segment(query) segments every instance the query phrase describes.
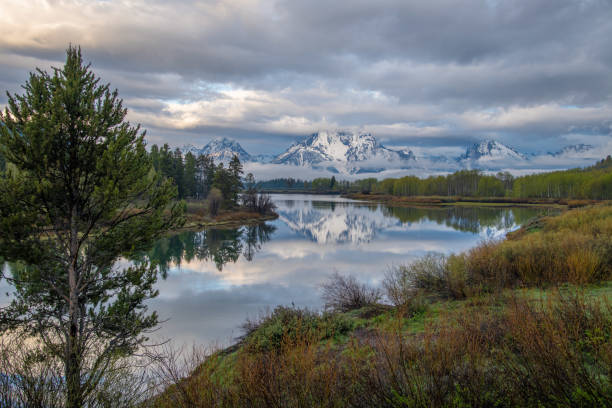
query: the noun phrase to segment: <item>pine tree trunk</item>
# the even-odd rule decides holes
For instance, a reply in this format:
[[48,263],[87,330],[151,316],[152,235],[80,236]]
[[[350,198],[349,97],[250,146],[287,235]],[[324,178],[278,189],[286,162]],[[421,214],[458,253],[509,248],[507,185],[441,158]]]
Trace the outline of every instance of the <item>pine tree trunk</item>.
[[78,286],[77,288],[78,276],[77,264],[78,260],[78,232],[76,208],[73,207],[71,216],[70,247],[70,262],[68,270],[69,290],[69,321],[68,340],[66,346],[65,370],[67,390],[67,408],[80,408],[83,406],[80,371],[79,332],[78,328],[79,314]]

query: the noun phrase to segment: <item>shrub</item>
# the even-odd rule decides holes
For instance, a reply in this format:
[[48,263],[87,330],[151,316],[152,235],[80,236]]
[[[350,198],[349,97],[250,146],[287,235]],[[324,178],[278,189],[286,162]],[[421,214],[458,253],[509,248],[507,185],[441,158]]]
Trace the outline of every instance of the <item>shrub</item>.
[[249,191],[241,196],[242,205],[250,211],[254,211],[264,215],[273,213],[276,208],[276,206],[273,202],[269,194],[261,193],[258,194],[254,191]]
[[207,197],[206,202],[206,206],[210,215],[214,216],[218,215],[219,210],[223,201],[223,197],[221,191],[216,188],[212,188]]
[[242,326],[244,333],[241,338],[245,345],[254,351],[261,351],[279,349],[283,342],[287,343],[291,341],[302,341],[307,338],[316,341],[332,338],[350,332],[354,327],[352,321],[342,316],[333,314],[320,314],[306,309],[278,306],[270,313],[265,314],[254,320],[247,320]]
[[507,378],[520,402],[526,405],[538,401],[541,406],[612,406],[612,307],[607,300],[589,300],[580,292],[569,291],[567,294],[555,293],[545,301],[531,303],[523,299],[515,299],[511,305],[507,314],[507,339],[506,350],[513,353],[497,363],[503,365]]
[[281,339],[280,348],[259,353],[239,352],[236,361],[236,373],[235,390],[238,403],[231,406],[254,407],[337,407],[348,406],[343,402],[347,399],[346,383],[343,379],[344,368],[342,366],[342,359],[331,346],[320,346],[307,335],[296,339],[286,336]]
[[352,276],[343,276],[335,272],[329,279],[329,280],[321,285],[322,291],[322,298],[325,303],[325,309],[334,312],[346,312],[352,310],[359,309],[365,306],[376,304],[381,300],[382,295],[379,289],[370,287],[365,284],[361,284]]
[[261,214],[269,214],[274,211],[276,207],[271,198],[269,194],[264,194],[262,193],[257,196],[255,211]]
[[458,299],[466,297],[469,292],[467,284],[467,271],[464,256],[453,256],[447,257],[443,254],[431,253],[407,265],[398,266],[387,273],[383,283],[387,298],[396,306],[410,306],[418,295],[424,293],[441,297]]

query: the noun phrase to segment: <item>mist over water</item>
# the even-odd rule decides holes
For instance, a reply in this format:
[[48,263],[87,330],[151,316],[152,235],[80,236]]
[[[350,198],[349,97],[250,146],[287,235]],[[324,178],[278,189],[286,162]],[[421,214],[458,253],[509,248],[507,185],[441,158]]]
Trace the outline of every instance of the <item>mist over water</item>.
[[378,286],[389,268],[415,259],[431,251],[445,253],[460,252],[472,247],[482,240],[500,238],[536,215],[552,211],[540,208],[463,207],[404,208],[358,202],[335,196],[307,195],[274,195],[273,199],[278,207],[279,219],[261,225],[229,229],[211,229],[198,232],[185,232],[156,242],[149,255],[162,263],[166,277],[158,281],[159,297],[149,302],[149,307],[158,312],[165,321],[153,337],[170,338],[179,343],[227,345],[240,334],[239,326],[247,316],[253,317],[278,305],[318,308],[322,307],[319,286],[333,272],[352,275],[362,281]]

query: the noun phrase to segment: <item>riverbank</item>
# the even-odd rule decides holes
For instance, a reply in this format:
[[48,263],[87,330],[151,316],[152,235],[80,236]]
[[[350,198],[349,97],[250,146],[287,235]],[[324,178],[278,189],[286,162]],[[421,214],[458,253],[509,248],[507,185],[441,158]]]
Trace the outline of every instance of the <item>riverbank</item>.
[[245,322],[243,338],[234,346],[210,355],[187,377],[171,383],[152,405],[160,407],[194,404],[200,406],[320,406],[324,407],[411,406],[609,406],[612,401],[612,306],[609,301],[612,291],[612,205],[600,205],[565,212],[558,216],[540,218],[502,241],[486,242],[464,253],[450,256],[430,255],[414,263],[390,270],[381,288],[373,288],[345,277],[336,277],[323,286],[328,312],[322,313],[291,307],[279,307],[261,318]]
[[419,205],[428,206],[474,206],[525,207],[534,206],[560,208],[577,208],[597,204],[602,202],[594,200],[545,199],[520,198],[502,197],[461,197],[431,196],[399,196],[380,194],[349,193],[341,196],[350,199],[382,203],[392,206],[415,206]]
[[264,214],[240,208],[229,210],[220,210],[216,216],[211,216],[207,210],[203,201],[187,201],[185,212],[185,224],[180,228],[172,232],[188,231],[209,228],[236,228],[245,225],[252,225],[279,218],[277,212],[271,212]]

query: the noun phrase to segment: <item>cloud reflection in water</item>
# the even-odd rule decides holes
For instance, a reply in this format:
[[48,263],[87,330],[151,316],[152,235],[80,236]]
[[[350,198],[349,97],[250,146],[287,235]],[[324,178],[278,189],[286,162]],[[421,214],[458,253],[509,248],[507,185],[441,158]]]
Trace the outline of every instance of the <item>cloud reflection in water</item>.
[[157,243],[150,253],[166,265],[167,278],[158,282],[160,296],[149,303],[151,307],[167,320],[157,334],[161,337],[172,338],[180,342],[214,343],[224,345],[240,334],[237,328],[246,318],[279,304],[313,307],[321,307],[318,285],[334,271],[355,276],[363,281],[378,285],[389,267],[409,261],[431,251],[447,253],[464,251],[483,239],[500,237],[544,210],[531,208],[466,207],[402,208],[356,202],[337,197],[306,195],[275,195],[273,200],[278,204],[279,219],[256,227],[244,227],[234,230],[212,230],[184,233]]

